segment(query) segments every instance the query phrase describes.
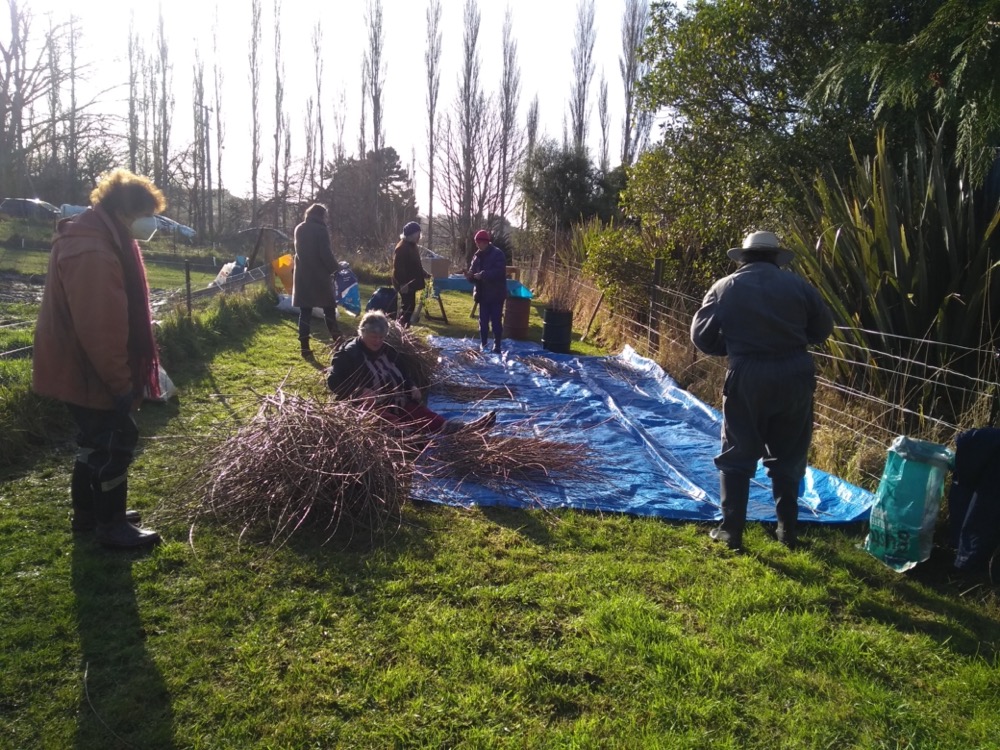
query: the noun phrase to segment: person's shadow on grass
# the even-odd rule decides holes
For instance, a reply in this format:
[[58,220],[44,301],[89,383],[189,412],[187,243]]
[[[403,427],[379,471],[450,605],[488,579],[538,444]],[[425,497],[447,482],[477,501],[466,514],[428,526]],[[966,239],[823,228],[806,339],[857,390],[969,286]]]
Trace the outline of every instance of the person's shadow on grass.
[[90,537],[77,534],[72,552],[72,579],[81,652],[81,663],[79,668],[81,693],[76,748],[174,748],[172,710],[167,686],[146,648],[146,634],[139,614],[131,568],[134,561],[145,553],[104,550]]

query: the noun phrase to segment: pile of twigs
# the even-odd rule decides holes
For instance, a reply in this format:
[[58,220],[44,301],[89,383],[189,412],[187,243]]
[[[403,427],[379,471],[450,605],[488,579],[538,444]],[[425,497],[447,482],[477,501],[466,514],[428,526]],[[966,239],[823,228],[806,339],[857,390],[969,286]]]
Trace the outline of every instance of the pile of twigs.
[[491,399],[503,399],[512,400],[516,397],[513,389],[505,385],[495,386],[484,384],[477,385],[443,380],[436,383],[432,390],[454,401],[475,402]]
[[440,350],[430,345],[426,339],[415,333],[410,329],[402,327],[392,320],[385,341],[402,355],[415,385],[419,388],[424,389],[434,382],[441,362],[441,355]]
[[351,533],[368,532],[375,536],[399,524],[401,509],[409,494],[412,475],[408,442],[382,418],[348,401],[323,403],[284,393],[281,389],[264,398],[255,417],[209,448],[187,494],[197,499],[197,505],[187,509],[191,523],[208,516],[240,529],[240,534],[268,530],[272,542],[282,542],[301,528],[319,529],[329,541],[340,527],[349,526]]
[[507,426],[510,432],[485,434],[470,432],[460,432],[438,439],[422,453],[414,472],[422,479],[445,479],[456,480],[460,483],[470,482],[495,488],[528,490],[529,485],[584,481],[594,482],[603,481],[602,476],[592,462],[594,455],[593,449],[585,443],[553,440],[532,431],[526,420],[523,424]]
[[551,377],[565,371],[565,366],[553,360],[543,356],[531,355],[517,357],[517,359],[534,371],[547,377]]

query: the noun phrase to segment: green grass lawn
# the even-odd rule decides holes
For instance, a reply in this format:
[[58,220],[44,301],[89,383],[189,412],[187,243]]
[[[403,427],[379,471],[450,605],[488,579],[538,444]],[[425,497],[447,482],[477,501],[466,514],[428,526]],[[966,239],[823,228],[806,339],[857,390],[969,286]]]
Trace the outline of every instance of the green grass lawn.
[[[47,271],[50,254],[48,250],[16,250],[0,248],[0,273],[14,273],[28,277],[43,277]],[[146,260],[147,281],[151,289],[172,290],[185,287],[185,273],[183,256],[170,260]],[[205,287],[215,278],[217,271],[206,271],[193,269],[191,273],[192,286],[196,289]]]
[[[802,548],[789,553],[755,524],[747,531],[747,554],[735,554],[711,544],[704,525],[610,515],[410,505],[394,534],[379,540],[295,536],[279,549],[206,522],[195,529],[156,520],[156,511],[181,498],[194,444],[217,421],[252,410],[258,395],[282,387],[323,398],[322,371],[299,358],[294,318],[261,304],[243,319],[237,306],[205,323],[198,355],[177,356],[168,364],[180,401],[140,411],[141,453],[129,478],[133,502],[167,541],[149,554],[110,553],[68,528],[68,475],[73,456],[70,433],[45,445],[5,474],[0,490],[0,563],[4,605],[0,612],[0,746],[15,748],[762,748],[1000,748],[1000,613],[995,592],[981,585],[959,585],[934,567],[897,575],[859,548],[864,529],[807,527]],[[429,321],[428,331],[475,338],[469,295],[444,294],[449,323]],[[542,325],[534,312],[531,334]]]

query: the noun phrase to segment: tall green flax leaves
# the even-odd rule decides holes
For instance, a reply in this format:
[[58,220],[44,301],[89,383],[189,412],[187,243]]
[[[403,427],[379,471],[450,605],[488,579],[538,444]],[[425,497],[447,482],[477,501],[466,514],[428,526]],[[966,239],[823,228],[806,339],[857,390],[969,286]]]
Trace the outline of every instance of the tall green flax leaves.
[[[831,306],[839,327],[830,346],[839,359],[833,375],[843,382],[885,385],[887,395],[922,411],[930,406],[913,383],[900,387],[898,378],[901,361],[925,372],[957,371],[974,378],[993,366],[992,356],[982,350],[994,337],[1000,316],[998,208],[995,195],[989,206],[944,159],[940,130],[931,140],[919,137],[913,153],[899,163],[890,158],[884,134],[879,137],[875,156],[863,158],[853,153],[854,171],[845,185],[834,179],[819,178],[807,195],[807,216],[795,223],[787,239],[797,257],[797,268],[819,288]],[[945,342],[954,347],[930,346],[928,341]],[[866,366],[854,366],[860,359]]]

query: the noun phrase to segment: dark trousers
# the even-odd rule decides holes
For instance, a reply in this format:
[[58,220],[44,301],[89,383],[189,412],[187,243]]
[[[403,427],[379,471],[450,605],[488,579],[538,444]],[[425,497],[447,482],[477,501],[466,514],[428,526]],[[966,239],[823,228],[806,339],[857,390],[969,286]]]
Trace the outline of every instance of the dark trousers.
[[723,414],[722,451],[715,459],[716,467],[723,473],[751,477],[755,473],[758,460],[762,459],[768,474],[776,485],[793,484],[797,487],[805,472],[813,425],[813,397],[815,386],[814,366],[810,354],[803,352],[783,358],[743,359],[729,365],[723,392]]
[[[305,343],[309,341],[311,330],[312,307],[299,307],[298,329],[299,341]],[[336,320],[336,308],[332,306],[330,307],[323,307],[325,321],[330,335],[335,338],[339,335],[339,327]]]
[[78,446],[77,463],[85,465],[89,469],[93,483],[97,489],[108,491],[125,481],[128,469],[133,460],[138,440],[138,428],[132,416],[112,410],[98,410],[68,404],[68,408],[79,430],[76,440]]
[[505,300],[501,300],[487,303],[479,302],[479,325],[481,340],[484,346],[488,343],[490,327],[492,328],[495,343],[499,343],[502,338],[502,319]]
[[410,292],[404,292],[400,291],[400,310],[397,321],[402,327],[409,327],[411,323],[412,317],[416,307],[416,291]]

